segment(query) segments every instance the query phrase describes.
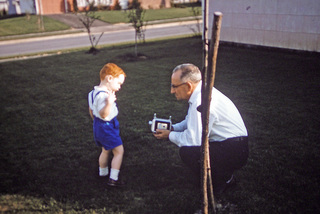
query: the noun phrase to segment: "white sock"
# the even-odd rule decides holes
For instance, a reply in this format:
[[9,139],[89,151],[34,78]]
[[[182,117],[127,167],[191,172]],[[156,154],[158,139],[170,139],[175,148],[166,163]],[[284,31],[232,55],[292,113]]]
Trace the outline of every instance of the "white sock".
[[109,173],[108,167],[104,168],[100,168],[99,166],[99,176],[107,176]]
[[114,180],[118,180],[118,178],[120,170],[115,169],[111,168],[110,174],[110,178]]

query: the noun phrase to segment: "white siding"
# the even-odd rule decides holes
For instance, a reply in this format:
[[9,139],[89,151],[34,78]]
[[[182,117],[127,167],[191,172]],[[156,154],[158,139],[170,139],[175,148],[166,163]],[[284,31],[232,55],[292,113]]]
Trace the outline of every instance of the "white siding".
[[[219,11],[223,13],[220,41],[224,41],[248,44],[276,47],[301,50],[320,52],[320,0],[209,0],[209,29],[211,30],[213,21],[213,13]],[[210,31],[209,33],[209,38],[212,36]]]

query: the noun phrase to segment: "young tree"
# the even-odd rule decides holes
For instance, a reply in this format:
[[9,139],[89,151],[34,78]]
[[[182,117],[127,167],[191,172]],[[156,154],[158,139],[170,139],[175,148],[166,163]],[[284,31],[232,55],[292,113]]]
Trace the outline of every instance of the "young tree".
[[200,14],[201,16],[201,8],[192,6],[191,8],[191,12],[197,23],[196,27],[198,28],[196,29],[191,28],[191,29],[194,33],[196,35],[201,35],[201,24],[200,22],[201,18]]
[[79,11],[77,0],[73,0],[73,3],[74,11],[77,12]]
[[85,27],[87,31],[91,45],[91,49],[90,47],[89,53],[93,53],[94,55],[98,50],[96,49],[96,45],[97,47],[99,41],[103,34],[103,31],[98,38],[97,40],[96,37],[96,36],[91,34],[91,29],[93,22],[99,18],[100,17],[95,14],[96,9],[94,6],[94,2],[93,0],[90,4],[89,1],[90,0],[86,0],[88,6],[84,9],[84,15],[79,16],[79,19]]
[[43,17],[42,2],[43,1],[38,2],[40,3],[40,15],[38,15],[38,22],[39,30],[44,31],[45,30],[44,26]]
[[135,53],[136,57],[138,56],[138,52],[137,47],[138,39],[141,40],[145,41],[145,32],[146,22],[144,22],[144,16],[146,11],[141,7],[141,3],[137,0],[133,0],[130,7],[129,6],[129,11],[128,15],[129,21],[132,25],[135,30]]

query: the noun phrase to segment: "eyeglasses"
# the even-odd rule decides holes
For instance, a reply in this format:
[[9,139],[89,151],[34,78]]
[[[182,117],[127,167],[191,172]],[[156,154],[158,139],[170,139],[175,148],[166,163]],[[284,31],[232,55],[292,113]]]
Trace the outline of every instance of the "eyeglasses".
[[187,84],[187,82],[177,85],[170,84],[172,85],[170,86],[174,89],[179,87],[185,84]]

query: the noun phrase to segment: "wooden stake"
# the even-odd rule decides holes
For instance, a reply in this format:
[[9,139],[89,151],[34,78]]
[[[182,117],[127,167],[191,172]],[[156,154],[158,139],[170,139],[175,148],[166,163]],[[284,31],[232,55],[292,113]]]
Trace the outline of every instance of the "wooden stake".
[[211,200],[211,203],[214,213],[216,209],[213,192],[212,180],[211,175],[210,156],[209,151],[208,132],[208,128],[210,109],[211,95],[215,77],[216,67],[216,63],[219,43],[222,15],[221,11],[214,13],[213,27],[212,30],[212,36],[211,40],[209,49],[206,47],[209,46],[206,41],[207,32],[205,33],[204,44],[204,57],[205,61],[204,66],[202,74],[202,101],[201,106],[202,128],[202,143],[201,148],[202,172],[201,170],[202,180],[201,178],[203,191],[202,192],[203,200],[202,209],[204,214],[208,214],[208,193],[207,189],[209,186],[209,192]]
[[[203,130],[202,128],[202,133],[201,156],[201,173],[202,203],[202,211],[204,214],[208,214],[208,204],[207,181],[207,176],[208,178],[207,172],[208,164],[207,157],[207,153],[208,149],[207,148],[208,144],[203,136],[207,136],[203,133],[206,132],[204,124],[205,124],[205,117],[204,110],[203,108],[199,111],[201,112],[202,124]],[[207,74],[208,52],[209,47],[208,36],[208,8],[209,0],[203,0],[203,15],[204,13],[203,22],[203,64],[202,73],[201,104],[202,107],[208,105],[204,102],[206,102],[206,83],[207,77],[206,79]]]

